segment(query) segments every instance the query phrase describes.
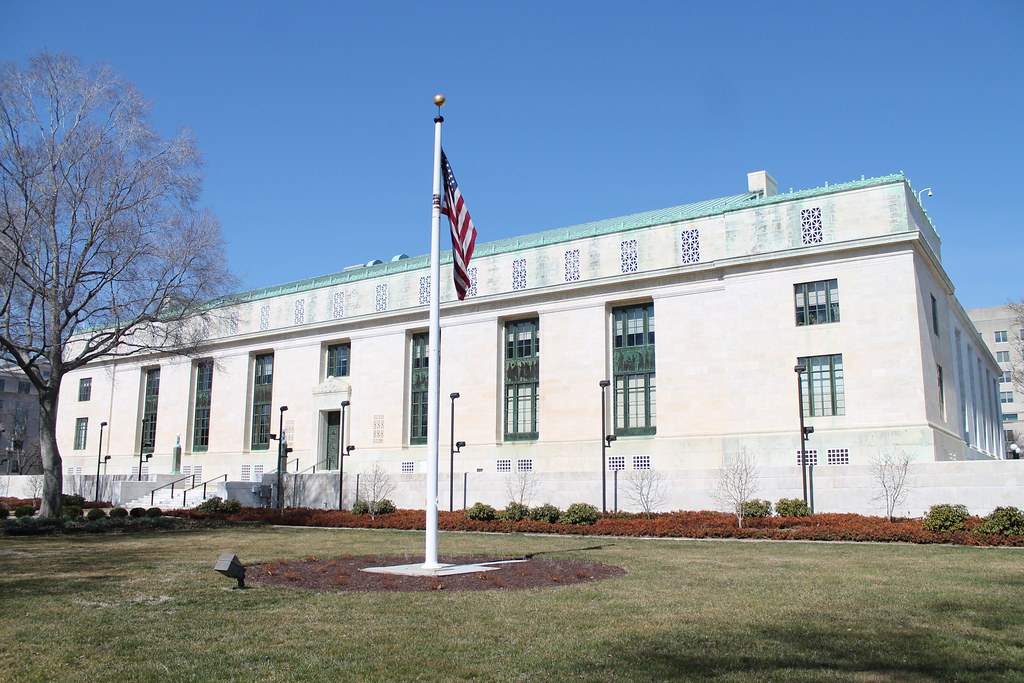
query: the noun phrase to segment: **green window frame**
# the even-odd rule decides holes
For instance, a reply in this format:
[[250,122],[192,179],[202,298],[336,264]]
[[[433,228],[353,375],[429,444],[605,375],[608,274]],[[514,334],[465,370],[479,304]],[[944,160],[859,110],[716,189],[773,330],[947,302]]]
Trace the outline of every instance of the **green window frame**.
[[794,284],[796,326],[804,326],[840,322],[839,288],[837,279],[832,279],[812,282]]
[[78,402],[85,402],[90,401],[91,397],[91,387],[92,389],[91,376],[86,378],[81,378],[79,382]]
[[798,365],[803,365],[807,370],[800,375],[803,397],[803,413],[805,417],[832,416],[845,416],[845,399],[844,372],[842,354],[819,356],[798,358]]
[[656,433],[656,403],[655,320],[653,303],[621,307],[612,309],[613,325],[613,346],[612,355],[613,377],[613,423],[616,436],[652,435]]
[[411,340],[410,375],[410,420],[409,441],[411,445],[425,445],[427,440],[428,411],[429,334],[424,332],[413,334]]
[[85,450],[87,443],[88,418],[77,418],[75,426],[74,446],[74,450]]
[[539,319],[533,318],[506,322],[504,328],[505,350],[504,375],[505,387],[504,438],[509,441],[526,440],[535,440],[539,438],[537,415],[539,388]]
[[160,368],[153,368],[146,371],[140,448],[142,453],[153,453],[155,445],[160,378]]
[[194,399],[193,435],[192,446],[193,452],[206,452],[209,445],[210,420],[213,371],[214,367],[212,359],[209,361],[202,361],[196,364],[196,379]]
[[325,376],[341,377],[345,377],[349,376],[350,353],[350,343],[338,343],[327,346],[327,352]]
[[269,442],[273,378],[274,354],[269,353],[255,355],[254,359],[251,437],[250,445],[252,450],[269,450]]

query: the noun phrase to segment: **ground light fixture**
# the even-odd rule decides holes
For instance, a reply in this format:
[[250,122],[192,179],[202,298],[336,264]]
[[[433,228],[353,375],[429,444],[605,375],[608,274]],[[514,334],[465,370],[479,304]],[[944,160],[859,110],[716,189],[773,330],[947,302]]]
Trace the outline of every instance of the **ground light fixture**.
[[345,443],[345,432],[346,410],[350,404],[350,400],[344,400],[340,402],[341,409],[339,451],[338,461],[339,467],[339,476],[338,511],[343,510],[343,458],[346,454]]
[[610,385],[610,380],[604,379],[598,382],[601,389],[601,433],[602,437],[601,460],[602,505],[602,512],[607,512],[606,505],[606,453],[611,441],[615,441],[615,437],[607,435],[606,418],[606,402],[607,390]]
[[99,441],[97,457],[97,466],[95,488],[95,502],[99,502],[100,498],[100,466],[103,461],[102,454],[103,430],[109,424],[105,421],[100,423]]
[[218,572],[226,576],[237,580],[237,585],[231,589],[246,589],[244,582],[246,570],[245,566],[241,564],[236,555],[229,553],[221,554],[214,568]]
[[[454,433],[455,429],[455,400],[461,397],[459,392],[450,392],[451,406],[451,418],[450,422],[451,426],[450,435],[450,456],[449,479],[450,505],[450,512],[454,510],[454,457],[456,446]],[[466,442],[458,442],[464,446]]]

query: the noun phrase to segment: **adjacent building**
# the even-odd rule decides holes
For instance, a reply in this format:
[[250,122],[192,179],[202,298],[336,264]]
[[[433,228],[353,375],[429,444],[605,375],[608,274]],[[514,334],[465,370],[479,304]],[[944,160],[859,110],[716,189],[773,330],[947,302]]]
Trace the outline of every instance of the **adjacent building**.
[[988,348],[995,357],[1000,369],[998,392],[1007,448],[1007,457],[1017,459],[1024,448],[1024,399],[1019,388],[1024,385],[1024,379],[1020,375],[1024,368],[1024,328],[1020,318],[1008,305],[969,309],[968,314]]
[[34,474],[42,472],[39,444],[39,411],[38,396],[35,388],[21,369],[13,365],[0,366],[0,475],[15,474]]
[[[779,194],[770,174],[750,173],[745,193],[479,244],[470,267],[471,288],[465,301],[457,301],[450,277],[450,253],[442,255],[441,498],[504,504],[512,478],[536,485],[533,503],[585,500],[610,507],[632,472],[656,470],[665,474],[664,510],[712,507],[707,492],[724,457],[750,453],[766,476],[762,497],[800,496],[800,416],[814,430],[805,445],[822,509],[867,510],[865,467],[882,453],[906,453],[916,464],[1003,459],[1000,368],[958,301],[942,264],[939,237],[904,175],[893,175]],[[397,503],[422,506],[426,448],[429,258],[400,255],[329,275],[243,293],[199,321],[208,342],[200,358],[153,354],[93,363],[66,376],[59,406],[59,446],[69,472],[96,470],[98,425],[109,423],[102,451],[112,473],[150,475],[178,472],[245,482],[269,481],[277,466],[278,435],[288,440],[287,471],[321,482],[305,505],[337,506],[337,468],[344,453],[348,505],[374,465],[395,478]],[[466,442],[456,455],[448,442]]]

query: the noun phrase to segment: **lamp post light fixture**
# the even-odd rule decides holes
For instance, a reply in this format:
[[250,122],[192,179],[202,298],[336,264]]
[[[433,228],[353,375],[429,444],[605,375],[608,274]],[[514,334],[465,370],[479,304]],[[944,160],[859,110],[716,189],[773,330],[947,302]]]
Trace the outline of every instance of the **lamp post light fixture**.
[[[454,457],[456,445],[454,433],[455,427],[455,400],[461,397],[459,392],[450,392],[451,406],[451,418],[450,423],[451,427],[450,436],[450,456],[449,479],[450,505],[450,511],[454,511]],[[458,442],[464,445],[464,442]]]
[[339,476],[338,511],[343,510],[343,458],[346,454],[345,449],[345,426],[346,410],[350,403],[349,399],[341,401],[340,435],[338,455],[339,465]]
[[598,382],[601,389],[601,427],[602,443],[601,466],[602,494],[602,512],[606,512],[606,451],[611,442],[616,438],[607,434],[606,417],[606,403],[607,389],[610,385],[610,381],[605,379]]
[[933,196],[932,188],[928,187],[930,188],[925,188],[917,193],[918,200],[920,205],[922,202],[922,196],[926,191],[929,198]]
[[1010,454],[1010,459],[1020,459],[1022,450],[1020,446],[1016,443],[1012,443],[1009,447]]
[[105,420],[100,423],[99,441],[97,459],[97,465],[95,489],[95,502],[99,502],[100,498],[100,467],[102,460],[102,453],[103,431],[108,424]]
[[112,456],[108,455],[107,455],[103,457],[103,474],[106,475],[107,473],[107,464],[109,460],[111,460]]
[[798,406],[800,425],[800,459],[802,476],[803,498],[804,503],[808,505],[808,491],[806,449],[805,443],[809,433],[813,431],[813,427],[810,427],[810,432],[804,423],[804,414],[802,384],[803,384],[803,375],[807,370],[806,365],[798,364],[793,368],[797,375],[798,395]]
[[145,454],[145,449],[152,448],[153,444],[149,442],[143,442],[140,447],[139,462],[138,481],[142,481],[142,475],[143,459],[145,455],[145,461],[148,462],[152,457],[152,453]]
[[286,457],[285,444],[285,435],[283,425],[283,419],[284,413],[288,410],[288,406],[282,406],[279,408],[280,414],[279,421],[277,471],[277,509],[283,509],[283,497],[282,493],[283,481],[283,468],[287,466],[283,459]]

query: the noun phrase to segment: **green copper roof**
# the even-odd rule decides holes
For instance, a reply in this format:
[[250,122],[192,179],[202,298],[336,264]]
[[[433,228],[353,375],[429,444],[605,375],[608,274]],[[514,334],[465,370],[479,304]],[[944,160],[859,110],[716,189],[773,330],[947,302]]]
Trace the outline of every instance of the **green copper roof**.
[[[709,216],[734,211],[866,187],[907,181],[902,173],[837,184],[763,197],[758,193],[746,193],[544,231],[521,236],[477,244],[474,251],[474,258],[560,243],[582,238],[609,234]],[[270,287],[242,292],[225,298],[224,302],[231,304],[290,294],[429,267],[429,254],[367,266]],[[449,250],[440,253],[441,264],[451,263],[453,253]]]

